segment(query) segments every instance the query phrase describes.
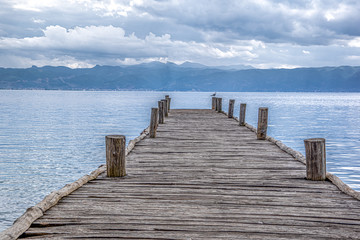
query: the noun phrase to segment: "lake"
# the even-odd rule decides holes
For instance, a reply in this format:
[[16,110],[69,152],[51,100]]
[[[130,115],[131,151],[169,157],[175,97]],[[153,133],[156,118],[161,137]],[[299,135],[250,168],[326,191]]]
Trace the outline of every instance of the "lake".
[[[25,212],[27,208],[36,204],[52,191],[57,190],[94,170],[100,165],[105,163],[105,136],[111,134],[121,134],[126,136],[128,141],[138,136],[150,123],[150,107],[157,107],[157,101],[168,94],[172,97],[171,108],[211,108],[211,93],[205,92],[100,91],[50,91],[32,90],[22,91],[0,90],[0,231],[12,225],[13,221]],[[257,112],[259,107],[269,107],[269,121],[268,134],[304,154],[303,140],[307,138],[321,137],[326,139],[327,157],[327,170],[335,174],[356,190],[360,191],[360,93],[271,93],[225,92],[216,95],[223,98],[223,110],[227,111],[228,99],[235,99],[235,116],[239,115],[239,103],[247,103],[246,122],[256,127],[257,122]]]

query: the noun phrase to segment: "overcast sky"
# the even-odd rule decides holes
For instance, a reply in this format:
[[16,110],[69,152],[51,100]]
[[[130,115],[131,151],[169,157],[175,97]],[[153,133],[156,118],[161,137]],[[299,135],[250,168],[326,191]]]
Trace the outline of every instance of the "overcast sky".
[[96,65],[109,65],[132,64],[155,61],[182,63],[188,61],[209,65],[249,65],[259,68],[285,68],[354,65],[360,66],[360,1],[355,0],[206,0],[52,0],[0,0],[0,67],[26,67],[47,65],[75,67],[92,67]]

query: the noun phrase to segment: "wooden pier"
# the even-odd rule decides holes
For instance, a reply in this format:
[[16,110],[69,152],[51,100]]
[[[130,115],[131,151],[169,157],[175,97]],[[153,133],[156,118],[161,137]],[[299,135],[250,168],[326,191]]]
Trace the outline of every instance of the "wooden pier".
[[223,239],[360,239],[360,201],[342,192],[329,181],[316,181],[306,180],[306,167],[273,143],[265,140],[258,140],[256,134],[233,119],[213,110],[171,110],[164,123],[158,125],[155,138],[147,137],[140,141],[126,158],[126,176],[121,178],[110,178],[104,173],[97,178],[85,184],[44,213],[20,238],[37,239],[65,238],[70,239]]

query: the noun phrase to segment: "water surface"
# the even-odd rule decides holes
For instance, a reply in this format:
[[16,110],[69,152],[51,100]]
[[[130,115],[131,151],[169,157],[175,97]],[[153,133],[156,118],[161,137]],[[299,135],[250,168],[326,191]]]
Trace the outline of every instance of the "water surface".
[[[126,136],[128,141],[136,137],[149,124],[150,108],[157,106],[157,101],[167,94],[172,96],[172,108],[211,108],[211,93],[201,92],[137,92],[115,91],[102,92],[82,91],[12,91],[2,90],[0,96],[0,231],[7,227],[29,207],[42,200],[44,196],[74,181],[105,163],[105,136],[111,134],[121,134]],[[223,109],[227,111],[228,99],[236,99],[234,116],[238,116],[240,103],[247,103],[246,121],[256,127],[258,107],[269,107],[269,123],[268,134],[297,150],[304,153],[303,139],[321,136],[326,139],[328,171],[336,174],[345,182],[355,189],[360,190],[360,93],[244,93],[217,93],[218,97],[223,97]]]

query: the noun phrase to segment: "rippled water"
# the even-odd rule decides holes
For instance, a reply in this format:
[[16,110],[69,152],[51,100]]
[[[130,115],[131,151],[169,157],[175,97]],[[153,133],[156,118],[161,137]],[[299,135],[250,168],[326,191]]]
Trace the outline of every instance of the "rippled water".
[[[116,91],[102,92],[80,91],[8,91],[2,90],[0,96],[0,231],[7,227],[29,207],[34,205],[52,191],[56,190],[90,172],[105,162],[104,137],[109,134],[124,134],[128,140],[135,138],[149,124],[150,108],[157,106],[157,100],[163,98],[166,93],[172,95],[172,108],[209,108],[211,104],[210,93],[198,92],[124,92]],[[269,125],[268,134],[282,141],[289,146],[304,153],[303,139],[317,137],[326,138],[328,171],[336,174],[345,182],[355,189],[360,190],[360,93],[218,93],[218,97],[223,97],[224,110],[227,111],[228,100],[232,98],[236,100],[235,116],[239,114],[239,102],[247,102],[247,112],[246,121],[256,127],[258,107],[269,107]]]

